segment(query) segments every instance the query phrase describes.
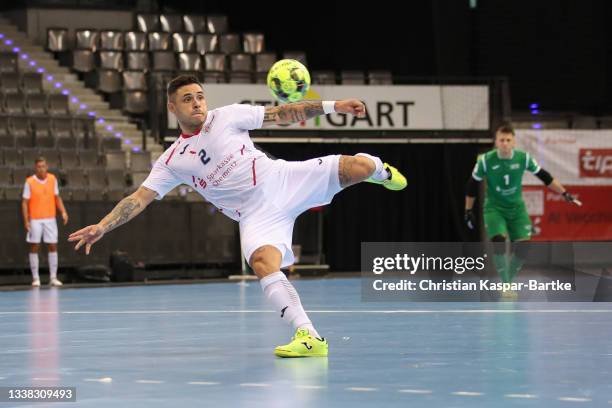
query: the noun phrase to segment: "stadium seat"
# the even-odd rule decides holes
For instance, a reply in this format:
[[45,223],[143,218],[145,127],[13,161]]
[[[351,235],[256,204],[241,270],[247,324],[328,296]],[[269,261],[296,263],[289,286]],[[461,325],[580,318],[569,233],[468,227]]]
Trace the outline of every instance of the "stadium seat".
[[119,51],[102,51],[98,53],[99,57],[99,62],[98,67],[104,69],[111,69],[119,71],[123,70],[124,66],[123,53]]
[[314,84],[325,85],[331,85],[336,84],[336,76],[333,71],[325,70],[319,71],[312,71],[312,81]]
[[[61,162],[61,167],[64,169],[75,169],[79,167],[79,163],[77,151],[73,148],[68,149],[64,149],[60,148],[59,151]],[[59,139],[58,141],[58,148],[59,146]],[[76,139],[71,139],[74,140]]]
[[130,156],[130,170],[133,172],[145,172],[150,171],[152,166],[151,163],[151,157],[150,152],[132,152]]
[[96,168],[100,166],[100,163],[97,151],[96,149],[85,149],[79,151],[79,158],[80,166],[85,169]]
[[41,156],[40,152],[38,148],[31,147],[29,148],[23,148],[22,150],[22,154],[23,162],[25,167],[30,166],[33,168],[36,159]]
[[230,66],[229,64],[230,71],[235,72],[249,72],[249,73],[253,71],[253,59],[251,54],[241,53],[237,53],[235,54],[231,54],[229,57]]
[[149,111],[149,107],[147,99],[147,93],[142,91],[124,91],[123,96],[123,110],[128,113],[133,114],[143,114]]
[[34,174],[34,162],[30,163],[25,163],[25,165],[21,167],[17,167],[13,169],[13,186],[23,186],[27,178],[28,177]]
[[71,188],[84,188],[88,187],[87,179],[86,178],[86,173],[82,169],[76,168],[66,168],[65,173],[66,178],[67,186]]
[[5,148],[15,148],[15,138],[13,135],[7,134],[2,134],[4,135],[0,135],[0,147]]
[[146,33],[142,32],[133,31],[129,31],[125,33],[125,42],[124,47],[126,51],[145,51],[148,49],[147,44],[147,37]]
[[256,54],[263,52],[265,48],[264,41],[264,34],[260,33],[243,33],[243,50],[245,53]]
[[101,168],[92,168],[87,171],[88,177],[88,183],[91,190],[105,191],[107,187],[106,169]]
[[159,32],[149,32],[147,36],[148,39],[149,51],[164,51],[171,50],[171,37],[169,33]]
[[204,55],[208,53],[213,53],[218,51],[218,37],[216,34],[206,33],[200,33],[195,35],[195,43],[196,49],[200,54]]
[[122,31],[114,30],[102,30],[99,35],[100,39],[100,51],[119,51],[123,50],[124,46],[124,35]]
[[206,32],[207,29],[206,24],[206,17],[203,15],[184,15],[183,18],[184,32],[188,32],[193,34]]
[[228,31],[228,20],[227,16],[223,15],[210,15],[206,17],[207,28],[209,33],[216,33],[214,34],[224,33]]
[[41,147],[38,151],[38,155],[44,157],[48,163],[49,169],[53,169],[55,170],[54,174],[58,175],[57,174],[60,167],[60,158],[58,149]]
[[381,70],[375,71],[368,71],[368,83],[371,85],[391,85],[393,81],[392,80],[392,75],[391,71]]
[[175,52],[190,52],[195,50],[195,40],[193,35],[189,33],[172,33],[172,47]]
[[18,54],[11,52],[0,52],[0,73],[14,73],[18,72]]
[[[9,135],[8,126],[9,117],[5,115],[0,115],[0,137]],[[0,148],[1,148],[5,145],[1,143],[0,143]]]
[[229,83],[237,83],[244,84],[251,83],[253,82],[253,78],[252,73],[248,72],[237,71],[235,72],[230,72],[229,75]]
[[24,113],[25,101],[25,97],[20,93],[16,93],[14,94],[9,94],[5,95],[4,100],[4,112],[10,115],[19,115]]
[[233,33],[219,34],[219,51],[225,54],[229,54],[242,52],[242,49],[240,41],[240,35]]
[[138,30],[144,32],[153,32],[159,30],[160,26],[159,22],[159,18],[157,14],[144,13],[136,15],[136,25]]
[[255,55],[255,72],[263,73],[267,73],[272,66],[277,60],[277,54],[270,52],[260,53]]
[[58,149],[65,150],[74,150],[81,146],[79,146],[78,142],[80,139],[73,137],[61,136],[63,137],[56,137],[56,145]]
[[203,82],[204,83],[225,83],[226,81],[225,74],[224,72],[214,71],[204,71],[202,76]]
[[51,132],[56,138],[65,137],[74,137],[73,120],[69,117],[65,117],[60,116],[52,118],[51,123]]
[[95,56],[93,51],[89,50],[72,50],[72,69],[78,72],[83,73],[87,73],[93,71],[95,68]]
[[51,134],[50,129],[50,121],[49,117],[45,116],[30,116],[30,122],[33,134],[37,140],[40,137],[48,136]]
[[126,70],[136,70],[146,72],[150,69],[150,65],[149,54],[143,51],[133,51],[129,52],[126,52]]
[[2,86],[2,92],[5,94],[15,94],[21,92],[21,78],[19,73],[15,72],[5,72],[0,74],[0,83]]
[[358,71],[343,70],[341,73],[341,83],[344,85],[365,85],[365,76],[362,71]]
[[[107,169],[117,169],[125,171],[126,167],[126,157],[125,152],[121,151],[116,151],[112,152],[107,152],[104,156],[105,161],[105,165]],[[117,140],[119,139],[114,139]]]
[[283,59],[291,59],[296,60],[307,66],[307,62],[306,53],[302,51],[285,51],[283,54]]
[[157,51],[152,53],[152,71],[175,71],[177,67],[176,58],[174,52],[170,51]]
[[53,52],[64,52],[70,50],[70,43],[68,35],[68,28],[47,28],[47,37],[46,50]]
[[7,166],[15,167],[23,165],[23,161],[21,151],[15,148],[5,148],[2,156],[4,157],[4,164]]
[[133,188],[135,189],[141,185],[145,181],[149,174],[149,170],[145,172],[135,172],[131,174],[132,184]]
[[99,35],[98,30],[88,29],[79,29],[75,31],[75,49],[80,50],[89,50],[94,52],[98,49]]
[[125,70],[122,74],[123,85],[124,89],[129,91],[138,90],[147,90],[148,87],[147,84],[145,73],[139,70]]
[[25,104],[25,109],[26,113],[30,116],[39,116],[46,115],[47,111],[47,96],[44,94],[31,94],[26,97]]
[[109,190],[119,190],[124,191],[126,187],[126,182],[125,171],[120,169],[106,169],[106,177],[108,182],[108,186]]
[[181,71],[202,71],[204,67],[202,61],[200,54],[192,52],[188,53],[177,53],[178,65],[178,69]]
[[97,90],[98,90],[104,93],[115,93],[121,91],[122,87],[122,80],[121,74],[118,70],[112,69],[99,69],[97,73]]
[[226,70],[226,55],[221,53],[209,53],[204,55],[204,66],[206,71],[210,71],[225,72]]
[[[106,152],[116,151],[120,151],[121,149],[121,139],[114,137],[104,137],[100,139],[100,146],[99,150]],[[125,162],[125,157],[124,160]]]
[[[33,142],[31,133],[31,129],[28,117],[9,117],[9,124],[8,128],[10,133],[16,137],[16,147],[31,147]],[[30,140],[30,142],[23,140],[19,140],[19,138],[25,138]]]
[[47,106],[47,112],[52,116],[66,116],[70,115],[68,100],[68,96],[61,94],[49,94],[47,101],[48,105]]
[[176,33],[184,31],[183,26],[183,16],[179,14],[160,14],[159,19],[160,27],[161,31],[171,33]]
[[0,165],[0,187],[5,187],[9,186],[13,184],[12,169],[10,166],[2,165]]
[[27,72],[23,73],[21,82],[22,86],[22,90],[24,94],[28,95],[37,94],[41,94],[44,92],[42,82],[42,75],[38,73],[33,73]]

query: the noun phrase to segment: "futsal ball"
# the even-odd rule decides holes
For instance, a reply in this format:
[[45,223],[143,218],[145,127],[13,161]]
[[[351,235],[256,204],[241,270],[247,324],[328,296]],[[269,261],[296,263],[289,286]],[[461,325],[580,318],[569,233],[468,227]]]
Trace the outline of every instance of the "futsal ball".
[[310,86],[310,75],[306,67],[298,61],[290,59],[284,59],[276,62],[269,71],[267,77],[267,85],[273,96],[280,102],[296,102],[303,99]]

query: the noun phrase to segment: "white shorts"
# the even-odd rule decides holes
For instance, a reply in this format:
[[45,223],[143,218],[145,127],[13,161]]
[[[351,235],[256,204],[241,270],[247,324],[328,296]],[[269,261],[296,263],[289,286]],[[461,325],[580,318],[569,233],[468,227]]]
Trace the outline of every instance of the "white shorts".
[[311,208],[329,204],[337,193],[342,190],[338,174],[339,162],[340,155],[332,155],[299,162],[289,162],[282,160],[277,160],[277,166],[262,182],[260,200],[256,209],[239,221],[242,251],[248,263],[255,250],[264,245],[270,245],[278,248],[282,255],[281,268],[294,264],[294,255],[292,251],[292,238],[295,219],[302,213]]
[[48,244],[56,244],[58,241],[58,232],[57,223],[55,218],[47,218],[43,219],[34,219],[30,220],[30,230],[26,236],[26,241],[29,243],[37,244],[41,242],[41,240]]

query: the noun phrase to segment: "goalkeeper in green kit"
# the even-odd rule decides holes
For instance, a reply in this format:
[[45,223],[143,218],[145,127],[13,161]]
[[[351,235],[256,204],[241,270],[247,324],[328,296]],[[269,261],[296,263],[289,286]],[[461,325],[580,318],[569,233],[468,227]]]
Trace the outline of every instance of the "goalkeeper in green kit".
[[[483,180],[487,180],[487,188],[483,211],[485,226],[488,238],[494,243],[495,252],[494,257],[495,266],[503,282],[510,283],[521,268],[527,253],[527,246],[519,244],[532,238],[532,225],[522,195],[522,182],[523,174],[527,170],[537,177],[551,190],[562,195],[566,201],[581,206],[580,201],[566,191],[564,187],[544,169],[540,167],[534,158],[529,153],[515,148],[516,143],[514,129],[509,125],[503,125],[497,129],[495,136],[495,149],[478,156],[476,164],[466,187],[465,210],[465,220],[468,228],[474,229],[476,222],[473,210],[474,201],[478,191],[478,184]],[[512,242],[512,253],[508,260],[505,253],[505,242],[507,238]]]

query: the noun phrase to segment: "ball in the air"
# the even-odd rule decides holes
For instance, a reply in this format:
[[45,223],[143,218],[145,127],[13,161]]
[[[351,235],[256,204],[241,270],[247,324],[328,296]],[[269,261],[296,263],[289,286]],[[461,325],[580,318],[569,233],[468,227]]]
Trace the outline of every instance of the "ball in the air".
[[267,84],[273,96],[280,102],[296,102],[303,99],[310,86],[310,75],[306,67],[298,61],[290,59],[283,59],[275,63],[268,72],[267,80]]

